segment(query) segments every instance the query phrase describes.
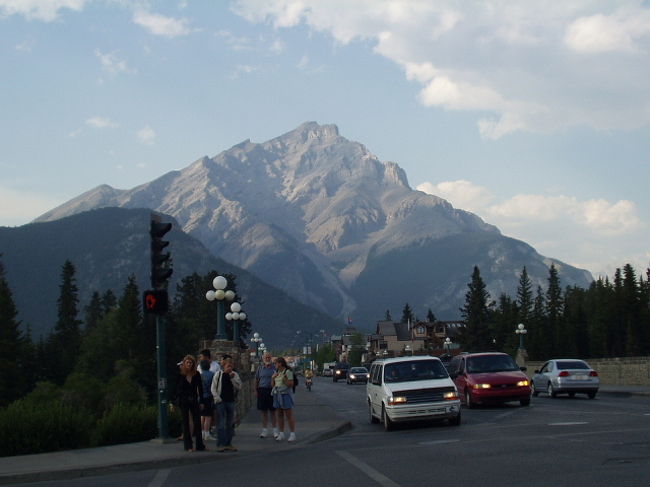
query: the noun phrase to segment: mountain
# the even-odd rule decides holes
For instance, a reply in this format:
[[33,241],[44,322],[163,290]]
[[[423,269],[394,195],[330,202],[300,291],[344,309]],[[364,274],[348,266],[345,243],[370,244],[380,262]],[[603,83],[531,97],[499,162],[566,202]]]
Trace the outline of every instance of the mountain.
[[214,255],[243,268],[308,305],[342,319],[352,315],[355,324],[369,329],[390,308],[396,316],[407,301],[419,316],[424,316],[430,307],[439,318],[457,319],[474,264],[479,266],[493,298],[504,292],[514,294],[521,270],[525,264],[534,285],[546,285],[550,262],[556,262],[563,285],[589,285],[591,274],[540,255],[528,244],[503,236],[498,229],[473,214],[453,207],[446,200],[411,189],[405,173],[396,163],[380,161],[361,144],[342,137],[336,126],[308,122],[285,134],[263,143],[242,142],[212,158],[203,157],[181,170],[170,172],[151,182],[128,190],[118,190],[104,184],[42,215],[37,221],[50,221],[93,208],[105,207],[150,208],[176,217],[184,231],[201,241]]
[[[30,326],[34,336],[38,337],[50,331],[56,322],[61,270],[66,258],[75,264],[80,301],[80,318],[83,318],[83,308],[95,290],[102,294],[110,288],[119,297],[130,275],[135,275],[140,290],[149,289],[150,255],[149,226],[151,211],[146,209],[104,208],[81,213],[49,222],[33,223],[18,227],[0,227],[0,251],[7,278],[23,323]],[[199,241],[181,231],[179,223],[169,217],[163,217],[164,221],[172,221],[172,230],[164,237],[171,242],[168,248],[172,255],[174,271],[169,287],[171,295],[181,279],[195,272],[202,276],[213,270],[236,276],[237,289],[244,301],[244,306],[255,331],[259,332],[267,344],[285,345],[293,341],[297,330],[315,334],[324,329],[331,333],[340,331],[342,327],[340,322],[321,312],[310,308],[244,270],[213,256]]]

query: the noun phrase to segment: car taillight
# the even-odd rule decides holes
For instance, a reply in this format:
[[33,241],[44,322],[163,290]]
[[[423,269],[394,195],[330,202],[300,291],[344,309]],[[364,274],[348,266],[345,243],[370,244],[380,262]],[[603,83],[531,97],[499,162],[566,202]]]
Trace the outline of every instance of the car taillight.
[[559,373],[559,377],[568,377],[570,375],[568,371],[563,371]]
[[598,375],[597,371],[591,371],[589,375],[592,377],[598,377]]

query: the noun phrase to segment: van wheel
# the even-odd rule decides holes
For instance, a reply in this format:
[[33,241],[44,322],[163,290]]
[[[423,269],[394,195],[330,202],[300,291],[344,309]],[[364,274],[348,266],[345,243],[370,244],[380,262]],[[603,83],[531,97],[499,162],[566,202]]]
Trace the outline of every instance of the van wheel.
[[382,418],[385,431],[391,431],[393,428],[393,424],[389,417],[388,416],[384,407],[382,407]]
[[374,416],[372,406],[370,402],[369,400],[368,405],[369,420],[371,424],[377,424],[379,423],[379,419],[378,418]]
[[453,426],[459,426],[461,423],[461,414],[460,412],[453,418],[449,419],[449,424]]

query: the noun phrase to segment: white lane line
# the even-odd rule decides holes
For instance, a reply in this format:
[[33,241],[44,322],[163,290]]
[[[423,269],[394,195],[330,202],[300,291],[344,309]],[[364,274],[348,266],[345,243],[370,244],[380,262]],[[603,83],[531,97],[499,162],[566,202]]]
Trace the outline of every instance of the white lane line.
[[162,487],[166,481],[171,471],[170,469],[162,469],[157,471],[156,475],[148,485],[148,487]]
[[461,441],[458,439],[448,439],[446,440],[437,440],[421,442],[417,443],[420,445],[435,445],[453,443]]
[[575,425],[579,425],[590,424],[587,422],[557,422],[555,423],[550,423],[547,425],[552,426],[564,426]]
[[346,451],[335,451],[339,456],[363,472],[382,486],[385,487],[399,487],[401,486],[392,480],[381,473],[355,457]]

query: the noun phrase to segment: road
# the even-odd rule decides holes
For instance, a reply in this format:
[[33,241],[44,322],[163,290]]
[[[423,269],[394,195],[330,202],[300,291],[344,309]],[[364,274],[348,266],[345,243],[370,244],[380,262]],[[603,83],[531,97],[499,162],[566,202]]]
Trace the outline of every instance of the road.
[[365,386],[336,383],[326,378],[317,378],[313,392],[339,414],[353,422],[354,428],[344,435],[312,445],[297,444],[295,450],[266,454],[240,452],[223,461],[82,479],[24,484],[43,487],[130,486],[162,487],[200,485],[251,486],[265,483],[288,486],[365,486],[402,487],[441,485],[524,486],[646,486],[650,484],[650,402],[647,397],[598,395],[593,401],[582,396],[551,399],[542,394],[532,400],[531,407],[521,407],[516,404],[463,410],[462,426],[454,427],[443,424],[418,424],[399,426],[396,431],[384,432],[382,426],[369,424],[365,403]]

